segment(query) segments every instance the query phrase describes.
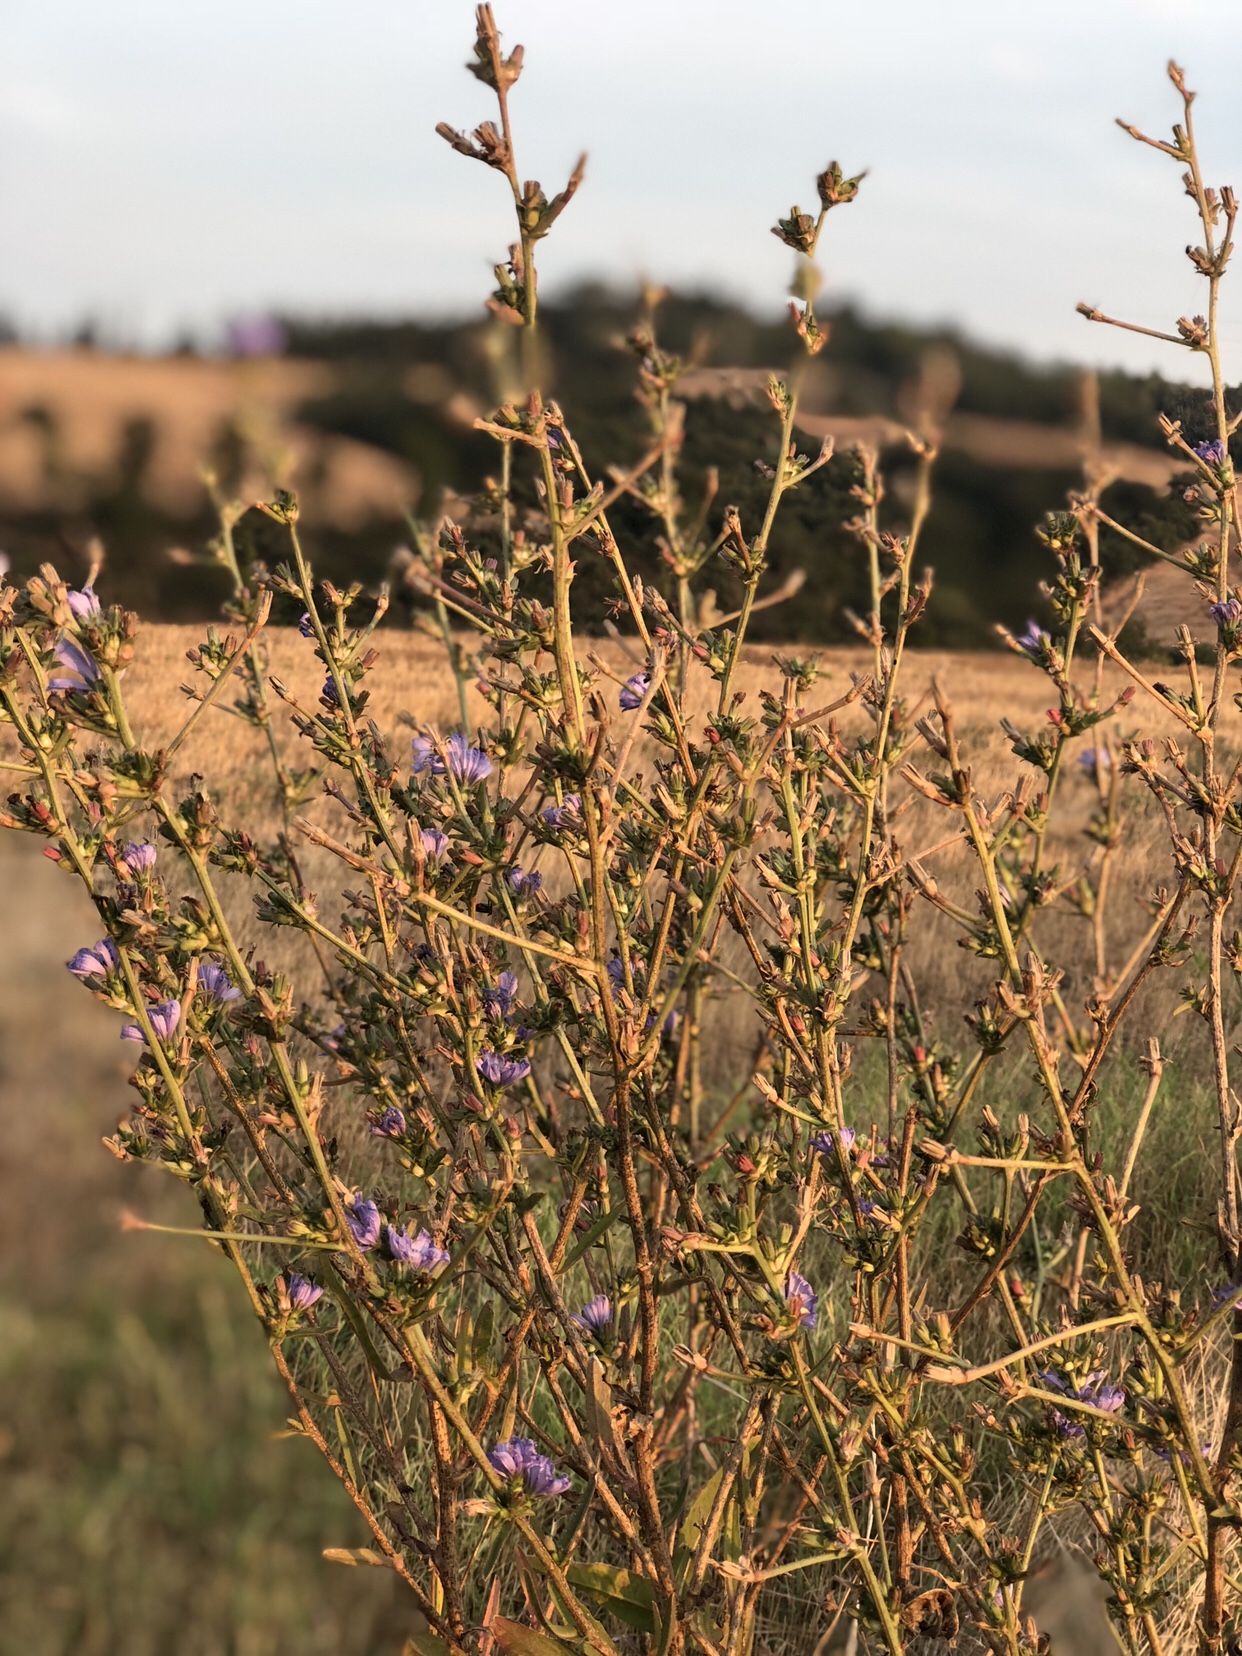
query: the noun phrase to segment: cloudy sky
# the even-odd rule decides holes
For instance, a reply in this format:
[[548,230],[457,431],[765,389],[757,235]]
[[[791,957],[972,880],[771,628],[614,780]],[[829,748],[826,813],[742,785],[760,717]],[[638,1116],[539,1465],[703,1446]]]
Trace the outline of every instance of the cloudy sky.
[[[1117,114],[1163,134],[1178,112],[1163,66],[1176,54],[1201,94],[1196,113],[1210,180],[1242,186],[1242,3],[1228,0],[497,0],[506,40],[525,43],[529,66],[515,95],[520,169],[553,190],[582,148],[589,152],[587,184],[544,248],[545,292],[585,275],[706,285],[771,310],[783,300],[790,258],[767,228],[794,201],[811,204],[814,174],[831,157],[871,172],[857,205],[834,216],[823,259],[831,295],[853,299],[874,316],[956,323],[977,337],[1031,354],[1184,371],[1194,365],[1169,348],[1085,323],[1073,313],[1079,298],[1158,328],[1202,305],[1203,286],[1180,251],[1195,229],[1173,162],[1131,142],[1111,123]],[[278,308],[310,313],[471,314],[511,236],[502,181],[433,136],[437,119],[468,127],[490,114],[487,91],[464,72],[474,7],[461,0],[0,0],[0,310],[49,338],[92,316],[114,340],[156,345],[187,329],[208,338],[227,315]],[[1223,330],[1242,370],[1242,278]]]

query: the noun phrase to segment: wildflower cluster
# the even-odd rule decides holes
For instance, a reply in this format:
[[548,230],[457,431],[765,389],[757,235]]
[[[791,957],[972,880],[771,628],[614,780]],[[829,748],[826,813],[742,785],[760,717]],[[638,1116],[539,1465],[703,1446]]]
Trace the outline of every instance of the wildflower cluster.
[[[915,572],[945,408],[929,379],[908,437],[917,464],[907,523],[889,517],[875,454],[845,456],[870,589],[869,670],[825,702],[813,663],[781,658],[759,697],[738,687],[749,618],[767,593],[769,536],[787,495],[832,458],[796,447],[800,370],[827,339],[805,268],[790,341],[798,366],[774,384],[769,508],[757,524],[726,507],[715,534],[681,501],[676,362],[659,347],[654,305],[633,339],[651,448],[606,487],[537,383],[535,248],[577,190],[580,171],[552,198],[517,171],[508,100],[522,68],[481,6],[472,72],[497,98],[497,119],[445,139],[509,183],[518,229],[492,307],[519,342],[513,392],[482,423],[503,460],[474,524],[446,524],[409,556],[449,650],[462,724],[395,744],[366,714],[382,604],[314,580],[288,493],[264,505],[289,545],[279,569],[243,568],[231,538],[240,505],[223,501],[217,555],[234,577],[229,623],[190,656],[201,680],[180,733],[157,752],[132,728],[122,688],[138,620],[46,570],[23,588],[0,583],[0,698],[13,791],[0,825],[34,835],[91,893],[102,934],[66,964],[135,1046],[134,1105],[109,1147],[187,1182],[265,1328],[295,1414],[368,1523],[374,1561],[399,1574],[423,1619],[415,1656],[622,1651],[744,1656],[775,1641],[783,1582],[893,1656],[971,1626],[984,1648],[1014,1656],[1040,1648],[1022,1602],[1031,1559],[1058,1511],[1086,1512],[1124,1647],[1157,1651],[1172,1566],[1194,1578],[1204,1651],[1219,1651],[1236,1602],[1229,1558],[1242,1456],[1242,1292],[1200,1306],[1141,1280],[1128,1250],[1129,1186],[1162,1076],[1158,1046],[1123,1165],[1107,1168],[1092,1139],[1092,1112],[1124,1015],[1145,980],[1186,960],[1196,926],[1208,933],[1195,1001],[1212,1049],[1221,1112],[1219,1249],[1230,1284],[1242,1279],[1236,1115],[1224,997],[1225,921],[1242,861],[1241,779],[1213,741],[1242,639],[1242,601],[1228,584],[1238,513],[1215,325],[1182,330],[1213,364],[1216,434],[1193,445],[1172,425],[1220,544],[1204,609],[1217,634],[1210,686],[1188,639],[1186,693],[1150,683],[1104,627],[1098,592],[1098,487],[1047,522],[1050,617],[1010,643],[1053,687],[1047,728],[1008,732],[1023,773],[1003,799],[981,798],[946,694],[915,708],[903,690],[907,650],[931,589]],[[178,795],[173,760],[205,718],[234,715],[268,744],[284,832],[265,844],[246,824],[227,825],[200,778]],[[1124,963],[1103,921],[1103,891],[1123,838],[1125,788],[1148,790],[1170,826],[1173,877]],[[983,974],[966,1052],[939,1043],[910,967],[914,919],[950,925]],[[604,560],[634,673],[613,674],[574,633],[574,560]],[[262,639],[274,593],[295,600],[322,690],[311,708],[267,675]],[[1108,734],[1129,699],[1106,688],[1109,662],[1183,723],[1199,759]],[[1204,188],[1187,124],[1164,149],[1189,167],[1213,301],[1233,235],[1234,198]],[[623,494],[659,520],[671,568],[669,596],[633,575],[609,512]],[[1048,821],[1072,782],[1096,791],[1088,865],[1071,879],[1048,863]],[[1094,956],[1089,1000],[1079,1008],[1048,955],[1046,913],[1085,917]],[[818,215],[794,208],[776,232],[806,262],[831,211],[860,192],[835,162],[817,179]],[[1227,1349],[1230,1406],[1209,1452],[1187,1380],[1188,1365]],[[340,918],[305,886],[292,813],[322,793],[323,807],[295,826],[338,871]],[[741,585],[739,612],[715,621],[694,586],[719,558]],[[749,1056],[724,1089],[705,1080],[705,1057],[724,1019]],[[980,892],[971,908],[933,875],[946,846],[968,852]],[[953,1304],[928,1303],[931,1264],[955,1230],[961,1262]],[[314,946],[324,980],[296,987],[279,967],[290,929]],[[1037,1077],[1037,1111],[1006,1115],[1009,1054]],[[979,1468],[990,1443],[1009,1457],[1021,1499],[1004,1498]],[[279,700],[312,758],[300,771],[272,732]],[[910,849],[899,826],[912,805],[934,818],[926,849]]]

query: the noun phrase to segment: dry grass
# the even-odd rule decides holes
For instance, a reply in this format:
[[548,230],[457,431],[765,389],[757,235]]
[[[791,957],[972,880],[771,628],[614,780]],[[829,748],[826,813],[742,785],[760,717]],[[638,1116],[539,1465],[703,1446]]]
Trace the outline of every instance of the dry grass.
[[298,488],[307,520],[351,531],[376,516],[398,520],[418,493],[417,479],[407,465],[373,445],[316,432],[296,422],[298,405],[333,389],[337,379],[328,365],[289,359],[234,362],[187,357],[115,357],[89,350],[34,351],[0,347],[0,483],[9,511],[66,513],[82,508],[96,489],[116,487],[123,471],[128,429],[137,421],[149,426],[154,445],[140,483],[146,500],[177,516],[190,516],[206,504],[200,466],[226,433],[246,438],[246,473],[240,492],[244,499],[268,498],[273,481]]
[[[259,1333],[197,1244],[118,1234],[115,1217],[124,1203],[195,1223],[193,1199],[145,1170],[113,1164],[97,1144],[126,1108],[126,1076],[134,1056],[116,1043],[115,1024],[62,970],[66,956],[99,929],[84,894],[27,840],[0,834],[7,946],[0,953],[0,1258],[0,1342],[4,1347],[0,1447],[10,1499],[0,1536],[0,1656],[152,1656],[176,1648],[178,1656],[395,1655],[408,1628],[381,1572],[341,1571],[318,1561],[319,1547],[360,1542],[339,1490],[299,1444],[271,1441],[283,1411]],[[1164,1257],[1186,1246],[1186,1221],[1208,1220],[1198,1117],[1203,1111],[1196,1019],[1170,1020],[1172,990],[1163,985],[1138,1010],[1137,1035],[1158,1029],[1174,1059],[1166,1089],[1178,1108],[1160,1112],[1134,1194],[1144,1205],[1143,1246]],[[937,676],[949,687],[978,785],[995,797],[1022,771],[998,727],[1002,716],[1031,729],[1045,718],[1048,682],[1024,662],[1003,655],[914,655],[906,681],[916,696]],[[209,712],[177,766],[176,789],[196,771],[208,778],[225,821],[263,830],[276,820],[260,736],[223,712]],[[455,689],[437,650],[419,635],[383,633],[370,710],[383,731],[404,744],[402,715],[447,729],[455,725]],[[184,652],[202,638],[198,628],[148,627],[125,683],[134,723],[143,745],[159,747],[173,736],[189,706],[168,689],[193,677]],[[928,924],[911,964],[933,991],[946,1041],[966,1045],[960,1016],[992,972],[956,946],[952,926]],[[1133,897],[1170,876],[1159,825],[1136,795],[1130,842],[1119,867],[1117,933],[1133,932],[1143,919]],[[323,669],[295,630],[269,634],[270,666],[309,710],[315,707]],[[1067,871],[1091,855],[1082,831],[1092,805],[1088,781],[1075,770],[1068,776],[1054,855]],[[717,1082],[731,1092],[750,1060],[749,1032],[733,1001],[718,1008]],[[829,651],[808,706],[832,701],[869,662],[861,651]],[[898,832],[915,851],[950,835],[953,823],[915,796]],[[756,689],[778,680],[767,649],[749,652],[738,682],[757,713]],[[941,882],[969,893],[972,870],[960,851],[934,858]],[[1081,922],[1048,928],[1056,952],[1082,957]],[[1114,1086],[1118,1130],[1135,1105],[1129,1065]],[[307,746],[290,727],[282,737],[296,763],[308,763]],[[598,653],[621,675],[634,669],[611,644]],[[1027,1083],[1016,1069],[1000,1086],[1020,1101]],[[1148,715],[1137,701],[1122,720],[1133,731]],[[1069,997],[1081,1003],[1088,980],[1070,974]],[[250,897],[236,886],[230,900],[241,915]],[[1153,720],[1143,734],[1171,734]]]

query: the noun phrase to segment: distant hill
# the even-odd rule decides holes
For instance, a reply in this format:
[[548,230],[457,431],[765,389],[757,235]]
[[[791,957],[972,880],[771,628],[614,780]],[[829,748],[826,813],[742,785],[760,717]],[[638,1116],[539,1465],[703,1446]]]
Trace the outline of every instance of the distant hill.
[[[226,487],[256,498],[272,456],[306,493],[307,538],[323,574],[376,583],[405,532],[403,507],[417,497],[420,514],[434,519],[446,494],[460,509],[498,463],[494,446],[471,428],[474,417],[500,400],[496,324],[291,320],[286,356],[255,363],[182,356],[155,361],[84,351],[47,354],[0,349],[0,543],[21,570],[51,555],[71,570],[94,533],[106,542],[110,590],[154,615],[187,620],[212,613],[221,594],[218,571],[184,565],[183,549],[203,546],[214,530],[196,462],[214,463]],[[953,355],[960,384],[940,463],[935,507],[924,534],[923,559],[937,568],[937,587],[922,641],[952,648],[990,642],[994,621],[1016,624],[1039,612],[1038,586],[1048,563],[1032,529],[1080,481],[1079,378],[1071,367],[1039,367],[948,334],[871,323],[843,309],[808,382],[800,426],[809,443],[834,434],[838,456],[784,504],[772,545],[773,584],[797,567],[808,573],[797,603],[756,616],[754,636],[828,643],[851,637],[843,609],[864,602],[860,553],[839,525],[852,512],[850,442],[863,439],[885,450],[890,523],[901,526],[911,473],[899,434],[910,387],[929,348]],[[761,391],[766,372],[792,360],[790,328],[709,297],[675,294],[660,308],[660,340],[688,364],[678,391],[687,408],[682,466],[685,496],[696,500],[710,465],[719,470],[715,512],[736,503],[745,523],[758,522],[767,488],[754,463],[771,457],[775,426]],[[546,374],[596,474],[637,456],[646,435],[625,337],[637,315],[634,298],[589,286],[541,309]],[[1159,410],[1178,416],[1192,439],[1207,432],[1203,393],[1159,380],[1113,373],[1099,381],[1101,433],[1115,478],[1106,500],[1112,514],[1166,549],[1193,538],[1196,523],[1172,482],[1179,474],[1155,428]],[[651,525],[634,505],[619,502],[613,520],[639,570],[657,581],[663,573]],[[574,593],[585,619],[600,621],[612,592],[607,568],[583,559]],[[1116,537],[1101,549],[1111,574],[1134,568],[1133,547]],[[271,552],[269,524],[250,513],[242,531]],[[716,584],[726,608],[734,595],[723,569]]]

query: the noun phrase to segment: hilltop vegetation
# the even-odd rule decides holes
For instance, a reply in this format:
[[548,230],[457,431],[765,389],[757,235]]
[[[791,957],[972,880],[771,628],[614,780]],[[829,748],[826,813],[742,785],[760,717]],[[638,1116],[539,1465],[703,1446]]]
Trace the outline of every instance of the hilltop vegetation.
[[[1033,527],[1081,481],[1074,436],[1081,419],[1081,375],[1072,366],[1038,366],[951,335],[868,321],[847,307],[831,317],[831,338],[805,389],[803,443],[813,451],[824,428],[896,431],[929,351],[958,379],[954,419],[976,441],[946,441],[921,553],[938,572],[924,642],[950,648],[986,646],[996,621],[1017,627],[1039,609],[1040,549]],[[109,463],[77,470],[65,459],[71,411],[31,391],[30,359],[8,391],[7,439],[37,450],[41,481],[23,493],[0,465],[0,542],[21,574],[50,559],[75,575],[97,534],[109,553],[103,591],[164,620],[200,620],[213,614],[227,586],[222,569],[185,562],[185,550],[206,548],[216,528],[214,511],[188,457],[185,431],[173,427],[207,367],[187,354],[167,368],[183,377],[170,403],[135,409],[110,437]],[[432,523],[447,500],[455,515],[467,514],[495,461],[488,442],[471,424],[505,395],[511,331],[494,322],[288,320],[285,380],[306,388],[269,409],[307,455],[324,442],[348,442],[355,468],[400,462],[417,515]],[[746,524],[761,515],[769,484],[755,464],[771,458],[775,429],[758,370],[786,370],[795,344],[787,319],[763,320],[717,298],[674,294],[659,307],[660,342],[687,363],[683,489],[692,506],[717,477],[707,523],[714,530],[726,504],[737,505]],[[645,417],[634,396],[635,360],[626,343],[638,316],[638,298],[586,286],[539,311],[545,377],[567,412],[594,475],[637,458],[646,440]],[[807,573],[798,601],[756,614],[752,637],[832,644],[853,638],[846,610],[865,608],[863,570],[842,521],[851,516],[856,463],[839,435],[836,457],[789,498],[772,542],[770,589],[796,568]],[[1110,513],[1155,543],[1171,549],[1196,534],[1155,423],[1160,408],[1179,418],[1193,441],[1206,432],[1208,415],[1201,391],[1114,372],[1098,382],[1102,440],[1152,457],[1110,486],[1103,500]],[[325,576],[375,585],[409,532],[389,482],[345,526],[331,510],[307,513],[308,547]],[[205,455],[225,492],[258,493],[252,417],[217,414]],[[637,572],[657,582],[665,575],[651,518],[638,504],[621,500],[613,516]],[[586,625],[597,629],[613,596],[606,566],[581,561],[574,600]],[[883,516],[894,529],[902,525],[913,477],[912,459],[890,443],[885,458],[890,490]],[[1135,568],[1134,548],[1106,530],[1101,549],[1109,577]],[[269,550],[270,526],[252,511],[239,527],[240,542],[261,556]],[[740,369],[750,389],[740,396],[711,389],[712,371]],[[735,608],[736,586],[723,566],[716,581],[719,608]],[[186,479],[174,499],[161,483],[175,451]],[[519,469],[517,500],[531,511],[538,503]],[[240,364],[239,383],[261,385],[257,364]],[[486,522],[474,523],[473,536],[486,542]],[[108,367],[96,354],[94,380]]]

